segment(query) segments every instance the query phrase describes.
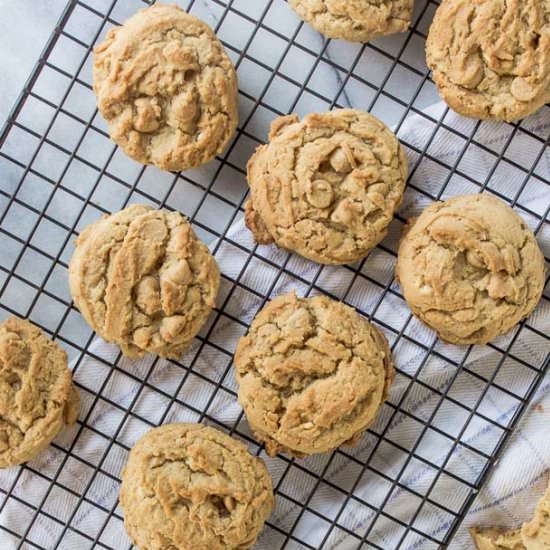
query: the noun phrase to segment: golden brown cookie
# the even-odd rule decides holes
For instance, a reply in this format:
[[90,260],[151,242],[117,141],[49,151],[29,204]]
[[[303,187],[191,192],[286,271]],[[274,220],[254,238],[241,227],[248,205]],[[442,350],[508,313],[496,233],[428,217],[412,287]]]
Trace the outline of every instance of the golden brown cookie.
[[394,374],[388,343],[382,334],[352,308],[323,296],[300,298],[293,293],[272,299],[255,318],[247,335],[240,340],[235,355],[236,378],[239,385],[238,397],[257,440],[265,443],[267,453],[274,456],[279,450],[298,457],[329,451],[343,444],[354,445],[373,421],[388,393]]
[[451,108],[463,115],[483,119],[517,120],[534,112],[550,100],[550,3],[538,0],[442,0],[430,29],[426,47],[428,64],[433,72],[433,78],[443,98]]
[[406,300],[413,313],[437,332],[444,341],[457,344],[483,344],[508,331],[535,309],[544,287],[544,258],[533,233],[521,218],[507,204],[487,193],[458,197],[432,204],[413,222],[400,243],[396,272]]
[[489,528],[483,529],[476,527],[469,530],[477,550],[525,550],[521,537],[521,530],[519,529],[509,531],[501,529]]
[[319,32],[330,38],[336,38],[359,42],[366,42],[379,36],[406,31],[410,25],[414,0],[289,0],[289,5],[296,11],[300,18],[308,23]]
[[401,200],[407,176],[407,158],[397,138],[382,122],[366,112],[348,109],[343,109],[319,114],[308,114],[301,122],[295,114],[280,118],[272,123],[268,144],[258,148],[248,163],[248,180],[251,196],[246,205],[246,223],[260,244],[274,242],[281,247],[323,264],[341,264],[362,259],[386,235],[388,226]]
[[538,501],[532,521],[524,523],[522,527],[514,530],[507,531],[503,529],[489,528],[481,528],[475,527],[470,529],[470,533],[478,550],[548,550],[550,547],[550,485],[542,498]]
[[179,171],[206,163],[223,150],[233,135],[238,122],[236,73],[230,60],[211,28],[205,23],[174,5],[157,4],[138,12],[121,26],[111,29],[103,42],[94,49],[94,90],[97,97],[99,110],[108,122],[110,136],[130,157],[144,164],[153,164],[162,169]]
[[49,339],[43,331],[28,321],[12,317],[0,324],[0,469],[17,465],[29,460],[49,445],[65,424],[74,424],[78,416],[79,408],[79,396],[73,385],[65,351],[55,342]]
[[245,550],[253,545],[273,507],[274,501],[271,478],[262,460],[251,455],[244,444],[213,428],[197,424],[178,423],[166,425],[150,430],[133,446],[122,475],[120,502],[124,512],[125,527],[134,545],[143,550]]
[[117,343],[128,357],[138,357],[149,352],[165,357],[178,358],[202,327],[215,304],[220,278],[219,269],[207,246],[198,239],[187,220],[181,214],[142,205],[134,205],[114,214],[105,216],[82,231],[76,243],[76,249],[69,265],[70,288],[75,303],[90,326],[106,341]]

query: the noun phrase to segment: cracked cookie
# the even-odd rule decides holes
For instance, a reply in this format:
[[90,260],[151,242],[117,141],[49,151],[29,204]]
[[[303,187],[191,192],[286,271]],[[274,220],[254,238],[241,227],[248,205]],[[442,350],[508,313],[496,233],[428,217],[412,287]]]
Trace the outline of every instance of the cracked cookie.
[[366,112],[348,109],[318,114],[308,114],[301,122],[295,114],[277,119],[271,125],[268,144],[259,147],[248,163],[248,180],[251,196],[245,206],[245,221],[259,244],[275,243],[281,247],[323,264],[343,264],[361,259],[384,238],[395,211],[401,202],[407,176],[407,158],[396,136],[380,121]]
[[313,28],[327,37],[359,42],[366,42],[379,36],[392,34],[406,31],[410,25],[414,0],[289,0],[289,5],[294,9],[301,19],[310,24]]
[[329,451],[343,445],[354,445],[373,422],[388,393],[394,375],[389,346],[384,336],[352,308],[323,296],[300,298],[293,293],[272,299],[255,318],[247,335],[240,339],[235,356],[236,377],[239,386],[238,397],[251,427],[257,439],[265,444],[267,453],[272,456],[281,451],[297,457]]
[[179,171],[204,164],[224,149],[235,132],[238,121],[238,101],[237,78],[233,65],[211,28],[205,23],[174,5],[157,4],[138,12],[121,26],[111,29],[102,43],[95,47],[93,77],[99,110],[108,123],[110,136],[130,157],[144,164],[152,164],[162,169]]
[[538,501],[532,521],[524,523],[522,527],[514,530],[508,530],[493,528],[483,528],[475,527],[470,529],[470,533],[478,550],[542,550],[550,548],[550,485],[542,498]]
[[75,303],[90,326],[106,341],[117,343],[128,357],[139,357],[148,351],[161,356],[177,359],[202,327],[215,304],[220,278],[219,269],[207,246],[198,239],[187,220],[181,214],[142,205],[134,205],[108,216],[84,228],[77,240],[76,248],[69,266],[70,289]]
[[48,338],[44,332],[29,321],[12,317],[0,324],[0,469],[15,466],[31,459],[50,444],[65,424],[74,424],[78,418],[79,406],[79,396],[73,385],[71,372],[68,368],[66,353],[57,343]]
[[512,121],[525,117],[534,112],[550,100],[550,3],[537,0],[511,0],[504,2],[497,0],[443,0],[437,11],[428,36],[426,48],[428,66],[433,70],[433,79],[446,103],[458,113],[474,118]]
[[167,424],[149,431],[132,448],[122,475],[120,502],[124,512],[125,527],[134,545],[143,550],[190,550],[201,549],[216,550],[247,549],[253,545],[273,507],[274,501],[271,478],[262,460],[251,455],[244,444],[213,428],[198,424]]
[[485,344],[505,333],[534,310],[542,293],[544,282],[544,258],[533,233],[521,218],[507,204],[487,193],[458,197],[432,204],[411,224],[400,244],[396,272],[406,300],[413,313],[438,333],[444,341],[456,344]]

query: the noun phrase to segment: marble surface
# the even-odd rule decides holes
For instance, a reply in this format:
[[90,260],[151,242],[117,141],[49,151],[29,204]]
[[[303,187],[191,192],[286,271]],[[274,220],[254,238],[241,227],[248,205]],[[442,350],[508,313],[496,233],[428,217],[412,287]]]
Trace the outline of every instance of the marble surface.
[[54,28],[66,3],[66,0],[49,0],[45,2],[33,0],[0,0],[0,63],[0,127],[3,126],[22,89]]

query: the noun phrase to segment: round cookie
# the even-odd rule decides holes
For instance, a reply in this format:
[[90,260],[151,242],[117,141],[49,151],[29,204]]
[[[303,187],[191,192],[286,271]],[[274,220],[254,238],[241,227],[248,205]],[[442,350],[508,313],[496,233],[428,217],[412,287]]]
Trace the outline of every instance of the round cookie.
[[348,109],[343,109],[319,114],[308,114],[301,122],[295,114],[280,118],[272,123],[268,144],[259,147],[248,163],[248,180],[251,196],[245,206],[246,223],[260,244],[274,242],[281,247],[323,264],[342,264],[362,259],[386,235],[388,226],[401,201],[407,175],[407,158],[397,138],[382,122],[366,112]]
[[69,265],[69,277],[71,293],[75,303],[90,326],[106,341],[117,343],[128,357],[140,357],[146,352],[177,359],[202,327],[215,304],[220,278],[219,269],[207,246],[198,239],[187,220],[181,214],[142,205],[134,205],[111,215],[107,215],[84,229],[77,240],[76,249]]
[[534,112],[550,100],[550,4],[536,0],[510,0],[506,2],[499,0],[443,0],[437,11],[428,36],[426,48],[428,66],[433,70],[433,78],[442,97],[452,109],[466,116],[482,119],[495,119],[512,121],[525,117]]
[[330,451],[344,444],[353,446],[373,422],[388,392],[394,373],[388,343],[382,334],[352,308],[323,296],[300,298],[292,293],[274,299],[256,316],[247,335],[240,339],[235,356],[236,377],[239,385],[238,398],[256,438],[265,444],[267,453],[274,456],[279,450],[298,457]]
[[225,148],[235,131],[238,121],[238,101],[237,78],[233,65],[211,28],[205,23],[174,5],[157,4],[139,11],[121,26],[111,29],[103,42],[94,49],[93,79],[98,108],[108,123],[110,136],[130,157],[144,164],[153,164],[162,169],[179,171],[204,164]]
[[78,418],[79,397],[73,385],[65,351],[56,343],[49,339],[43,331],[28,321],[12,317],[0,324],[0,469],[15,466],[31,459],[50,444],[65,424],[74,424]]
[[294,9],[301,19],[308,23],[319,32],[330,38],[342,39],[359,42],[366,42],[379,36],[406,31],[410,24],[413,6],[413,0],[289,0],[289,5]]
[[247,549],[253,545],[273,507],[274,501],[271,478],[262,460],[251,455],[244,444],[213,428],[197,424],[167,424],[149,431],[131,449],[128,461],[123,471],[120,495],[120,503],[124,511],[124,524],[133,544],[142,550],[190,550],[201,549],[216,550]]
[[521,218],[507,204],[487,193],[458,197],[432,204],[414,221],[400,243],[396,272],[406,300],[413,313],[438,333],[444,341],[456,344],[484,344],[505,333],[534,310],[541,296],[544,284],[544,258],[533,233]]

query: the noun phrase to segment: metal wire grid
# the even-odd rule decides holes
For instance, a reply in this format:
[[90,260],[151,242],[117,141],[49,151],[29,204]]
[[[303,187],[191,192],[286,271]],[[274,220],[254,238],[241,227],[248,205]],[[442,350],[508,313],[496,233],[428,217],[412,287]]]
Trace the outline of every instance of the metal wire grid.
[[[251,149],[263,140],[268,120],[285,113],[345,106],[351,85],[361,87],[367,109],[375,113],[381,102],[392,103],[398,134],[408,116],[416,114],[433,124],[433,131],[421,149],[405,142],[414,163],[407,193],[421,201],[436,200],[452,192],[456,176],[479,191],[489,189],[515,206],[546,243],[550,228],[548,203],[537,212],[521,201],[533,179],[539,187],[550,185],[535,169],[547,151],[548,138],[520,124],[512,125],[504,147],[496,152],[479,138],[480,121],[464,129],[448,124],[445,112],[433,117],[422,110],[424,94],[434,94],[427,70],[410,57],[410,44],[422,42],[436,3],[418,1],[414,25],[391,53],[376,43],[346,49],[353,55],[342,61],[330,40],[313,46],[303,23],[289,29],[278,26],[283,0],[193,0],[181,4],[199,15],[207,8],[217,14],[216,28],[240,72],[248,65],[257,89],[248,92],[241,76],[241,122],[236,139],[226,153],[204,169],[169,175],[131,162],[110,142],[90,92],[90,48],[111,24],[118,24],[142,4],[139,0],[70,1],[0,138],[0,314],[30,317],[67,348],[84,406],[77,427],[65,430],[42,458],[0,475],[0,539],[3,547],[27,548],[128,547],[117,502],[120,471],[137,432],[173,420],[206,421],[245,441],[253,452],[261,454],[241,414],[227,415],[237,397],[230,367],[234,342],[245,332],[252,315],[237,307],[244,302],[256,312],[270,296],[294,285],[305,294],[322,292],[352,304],[378,324],[390,339],[402,382],[359,447],[303,460],[264,457],[276,483],[277,507],[257,545],[266,548],[435,548],[447,546],[548,367],[550,340],[533,317],[511,335],[488,347],[496,358],[490,365],[473,363],[477,348],[458,350],[441,344],[409,315],[397,326],[388,311],[404,302],[392,278],[396,248],[384,244],[356,267],[298,269],[304,264],[294,256],[235,240],[230,228],[241,218],[245,196],[244,165]],[[133,202],[145,202],[186,212],[201,237],[212,242],[215,253],[228,246],[243,259],[230,275],[224,272],[221,299],[212,320],[180,363],[149,358],[132,364],[112,348],[93,348],[93,335],[82,322],[67,293],[66,272],[73,238],[88,221]],[[519,132],[540,143],[540,150],[530,167],[520,166],[506,152]],[[449,132],[465,141],[460,155],[449,163],[429,153],[439,131]],[[481,182],[464,172],[460,163],[472,148],[492,157],[491,167]],[[437,190],[426,190],[413,177],[426,161],[446,172]],[[502,164],[522,174],[511,197],[494,185],[494,178]],[[336,72],[339,82],[331,94],[324,94],[315,78],[323,65]],[[387,68],[377,81],[362,74],[362,60],[374,56],[384,61]],[[489,397],[509,400],[513,405],[506,418],[493,418],[484,405]],[[264,61],[255,41],[260,37],[282,45],[276,62]],[[499,385],[499,373],[510,368],[521,370],[523,382],[514,388]],[[416,80],[403,96],[391,83],[400,70]],[[438,415],[463,414],[462,428],[450,434]],[[474,424],[499,433],[490,441],[466,438]],[[473,398],[464,402],[453,390],[467,378],[476,388]],[[425,374],[437,368],[449,373],[443,385],[435,386]],[[133,389],[121,400],[113,393],[114,379]],[[421,392],[424,409],[410,409],[409,400]],[[429,474],[420,485],[410,481],[418,468]],[[101,423],[106,413],[118,415],[115,427]],[[458,455],[476,466],[469,472],[458,466]],[[541,305],[543,317],[550,301],[546,292]],[[259,287],[249,273],[261,271]],[[214,205],[225,215],[208,216]],[[293,93],[277,94],[280,83]],[[539,351],[524,355],[530,343]],[[403,499],[412,504],[403,514]],[[24,491],[30,484],[42,490]],[[405,220],[398,218],[396,231]]]

